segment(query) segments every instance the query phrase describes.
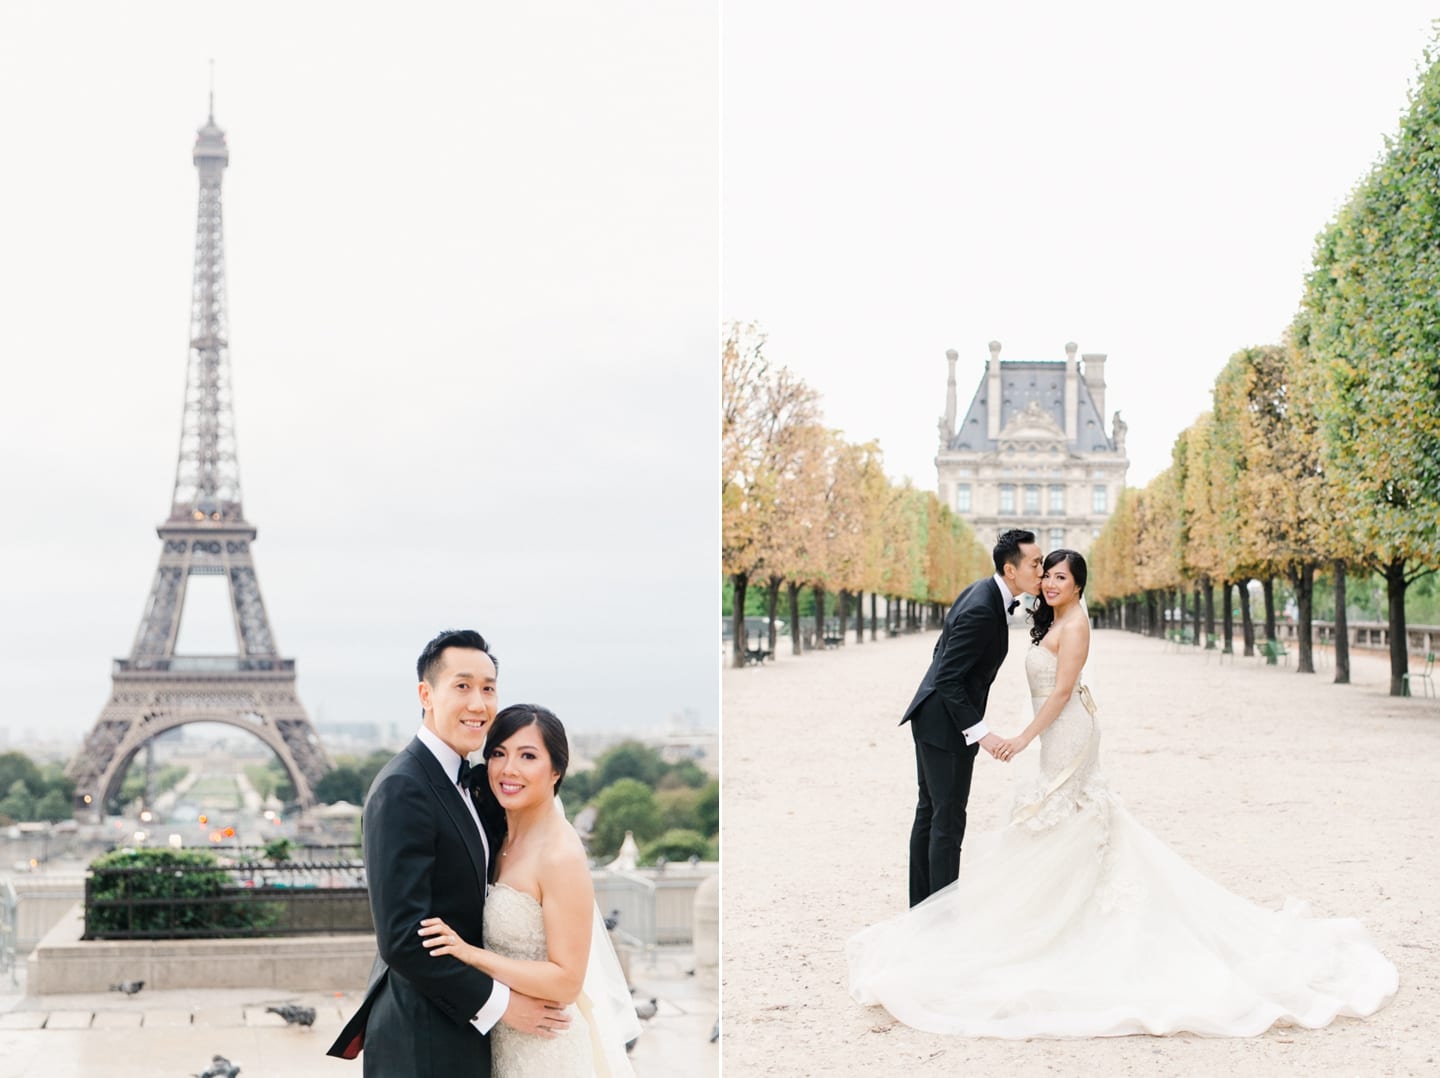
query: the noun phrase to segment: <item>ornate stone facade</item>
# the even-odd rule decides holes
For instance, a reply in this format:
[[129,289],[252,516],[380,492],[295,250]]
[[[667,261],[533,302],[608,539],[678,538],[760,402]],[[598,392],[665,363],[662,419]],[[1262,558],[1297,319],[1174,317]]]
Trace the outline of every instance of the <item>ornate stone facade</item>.
[[957,414],[956,377],[957,352],[947,351],[949,374],[945,412],[939,421],[939,447],[936,462],[939,497],[969,522],[987,547],[1002,530],[1020,526],[1034,531],[1043,550],[1067,547],[1085,553],[1113,510],[1124,485],[1128,464],[1125,448],[1126,425],[1116,412],[1108,434],[1104,422],[1106,356],[1098,353],[1076,358],[1076,343],[1066,344],[1064,361],[1000,361],[1001,343],[992,340],[984,373],[966,411]]

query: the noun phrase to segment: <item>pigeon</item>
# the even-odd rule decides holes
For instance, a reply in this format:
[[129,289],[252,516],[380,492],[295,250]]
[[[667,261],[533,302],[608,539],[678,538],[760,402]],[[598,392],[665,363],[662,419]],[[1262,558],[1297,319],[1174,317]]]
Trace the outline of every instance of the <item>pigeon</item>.
[[285,1021],[287,1025],[300,1025],[306,1027],[311,1027],[316,1019],[316,1008],[290,1004],[285,1004],[281,1006],[270,1006],[266,1008],[267,1013],[274,1013],[280,1015]]
[[613,931],[618,925],[620,918],[620,909],[613,909],[610,914],[604,918],[604,925],[607,931]]
[[644,1020],[652,1019],[656,1014],[658,1010],[658,1001],[654,996],[646,1003],[641,1003],[636,1005],[635,1010],[638,1017]]
[[709,1039],[709,1043],[716,1043],[720,1036],[720,1025],[718,1017],[713,1028]]
[[145,982],[141,980],[135,981],[127,981],[110,985],[108,990],[122,992],[129,996],[139,992],[143,987]]
[[200,1074],[194,1078],[236,1078],[240,1073],[241,1068],[221,1055],[215,1054],[210,1065]]

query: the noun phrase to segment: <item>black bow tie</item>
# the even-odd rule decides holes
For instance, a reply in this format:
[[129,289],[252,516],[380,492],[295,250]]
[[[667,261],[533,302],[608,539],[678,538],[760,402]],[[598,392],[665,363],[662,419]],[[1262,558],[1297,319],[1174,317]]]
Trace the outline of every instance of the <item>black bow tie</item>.
[[1018,606],[1020,605],[1020,599],[1017,597],[1010,602],[1007,608],[1007,615],[1013,614]]
[[457,785],[470,788],[477,779],[471,774],[477,772],[481,772],[482,769],[473,767],[468,759],[462,758],[460,763],[456,780]]

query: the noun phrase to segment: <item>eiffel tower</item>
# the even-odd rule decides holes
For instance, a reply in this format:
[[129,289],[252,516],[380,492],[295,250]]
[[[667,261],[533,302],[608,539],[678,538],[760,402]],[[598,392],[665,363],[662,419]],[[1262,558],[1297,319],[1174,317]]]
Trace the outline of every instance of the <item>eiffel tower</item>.
[[[262,599],[250,548],[258,532],[243,516],[229,366],[221,196],[222,177],[229,158],[224,132],[214,123],[212,91],[208,121],[198,132],[192,158],[199,174],[199,198],[192,292],[191,332],[183,422],[170,516],[157,529],[162,545],[158,568],[129,658],[115,660],[111,696],[66,773],[76,782],[76,815],[97,820],[118,790],[131,761],[154,737],[174,727],[197,722],[221,722],[243,729],[264,742],[283,763],[301,805],[313,804],[313,784],[332,767],[296,692],[294,659],[280,658]],[[188,585],[191,576],[223,576],[227,583],[239,654],[192,656],[174,652]]]

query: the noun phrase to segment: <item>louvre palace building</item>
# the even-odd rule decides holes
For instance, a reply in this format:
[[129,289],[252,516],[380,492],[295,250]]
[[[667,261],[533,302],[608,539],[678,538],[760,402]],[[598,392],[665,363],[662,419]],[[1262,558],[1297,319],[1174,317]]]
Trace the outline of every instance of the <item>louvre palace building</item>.
[[980,541],[988,547],[1000,532],[1016,526],[1032,530],[1044,551],[1066,547],[1085,553],[1113,510],[1124,485],[1128,464],[1125,447],[1126,426],[1117,411],[1107,434],[1105,422],[1105,354],[1086,354],[1077,359],[1077,344],[1066,343],[1064,360],[1000,360],[1001,343],[992,340],[985,368],[966,410],[957,412],[956,350],[946,352],[949,371],[945,412],[939,423],[939,449],[936,460],[939,497],[973,526]]

